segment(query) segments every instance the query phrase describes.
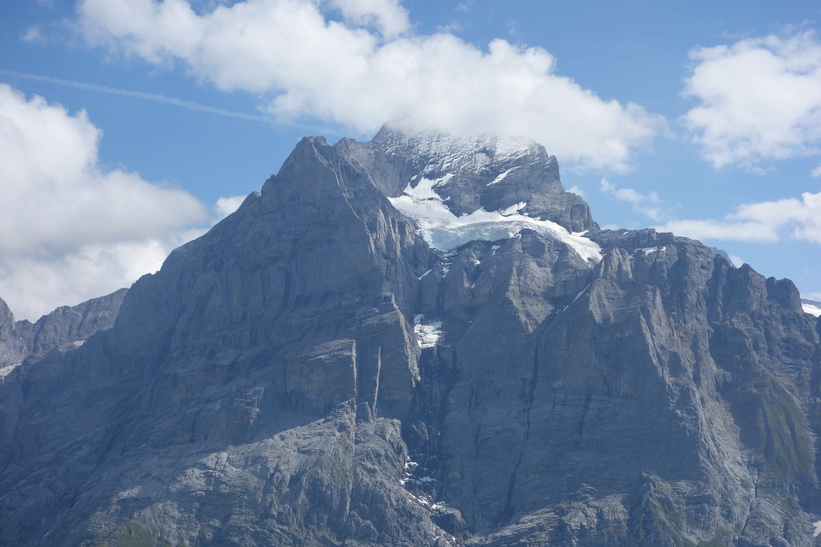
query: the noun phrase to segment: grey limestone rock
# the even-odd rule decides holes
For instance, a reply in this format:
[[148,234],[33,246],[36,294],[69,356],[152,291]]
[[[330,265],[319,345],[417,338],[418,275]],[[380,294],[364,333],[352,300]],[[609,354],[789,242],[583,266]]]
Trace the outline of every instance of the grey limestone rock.
[[[805,312],[793,283],[764,278],[747,266],[738,268],[700,242],[652,231],[599,230],[582,199],[563,190],[555,158],[535,143],[520,140],[407,135],[385,128],[368,144],[346,139],[330,147],[321,137],[302,140],[276,175],[210,232],[174,251],[157,274],[142,277],[126,294],[112,328],[99,330],[77,348],[26,360],[0,388],[0,545],[812,545],[814,521],[821,520],[817,449],[821,417],[821,321]],[[500,223],[511,208],[535,221],[493,241],[478,236],[455,249],[439,250],[426,244],[423,220],[399,212],[389,200],[432,180],[430,201],[457,216],[492,211]],[[30,340],[71,341],[84,323],[64,310],[59,328],[44,322]],[[0,331],[9,353],[22,350],[9,325],[15,325],[0,308]],[[581,254],[578,242],[597,251]]]
[[7,374],[17,365],[21,364],[28,357],[39,358],[53,350],[65,352],[80,346],[89,337],[99,331],[109,329],[113,324],[127,289],[122,289],[111,294],[84,302],[75,306],[63,306],[40,318],[33,324],[27,320],[15,321],[13,316],[7,305],[0,298],[0,370]]
[[28,353],[27,348],[25,333],[21,333],[14,319],[12,312],[4,301],[0,298],[0,370],[21,363]]
[[434,189],[457,216],[475,211],[482,208],[488,211],[502,210],[525,202],[524,212],[534,217],[556,222],[571,231],[578,232],[597,227],[584,200],[575,194],[566,192],[561,184],[557,159],[547,153],[543,146],[531,140],[511,137],[455,137],[447,135],[423,135],[407,134],[384,127],[370,143],[360,143],[347,139],[337,145],[353,164],[360,166],[367,172],[372,184],[388,197],[400,196],[407,185],[416,186],[421,179],[444,180],[442,184]]

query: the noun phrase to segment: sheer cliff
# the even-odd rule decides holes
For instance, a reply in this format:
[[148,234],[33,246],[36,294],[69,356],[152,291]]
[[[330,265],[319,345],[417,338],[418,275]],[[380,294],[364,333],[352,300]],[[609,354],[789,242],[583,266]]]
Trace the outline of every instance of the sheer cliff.
[[535,142],[519,139],[407,135],[385,128],[371,142],[302,140],[280,169],[234,213],[204,236],[174,251],[157,274],[142,277],[125,295],[112,329],[100,329],[79,347],[26,360],[0,380],[0,544],[9,545],[390,545],[813,545],[813,522],[821,519],[817,455],[821,410],[821,321],[803,311],[798,292],[789,280],[766,279],[747,266],[738,268],[699,242],[652,231],[601,230],[581,197],[563,190],[556,159]]

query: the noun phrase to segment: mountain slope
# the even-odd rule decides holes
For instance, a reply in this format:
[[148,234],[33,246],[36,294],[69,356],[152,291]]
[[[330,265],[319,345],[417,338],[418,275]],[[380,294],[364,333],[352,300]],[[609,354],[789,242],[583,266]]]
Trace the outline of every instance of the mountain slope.
[[39,358],[53,350],[68,351],[83,344],[85,339],[99,331],[110,328],[113,324],[127,289],[122,289],[109,295],[89,300],[73,307],[63,306],[40,318],[33,324],[27,320],[15,322],[13,315],[4,301],[0,300],[0,376],[4,376],[28,357]]
[[403,134],[385,128],[370,143],[303,139],[276,175],[208,234],[174,251],[158,274],[142,277],[127,293],[113,329],[99,332],[72,352],[48,354],[14,369],[0,384],[2,431],[0,439],[0,543],[12,545],[230,544],[333,545],[559,544],[682,545],[704,542],[746,545],[810,545],[819,507],[817,448],[820,409],[821,321],[803,311],[795,286],[739,268],[698,242],[648,231],[609,231],[598,228],[582,199],[561,187],[556,159],[533,141]]

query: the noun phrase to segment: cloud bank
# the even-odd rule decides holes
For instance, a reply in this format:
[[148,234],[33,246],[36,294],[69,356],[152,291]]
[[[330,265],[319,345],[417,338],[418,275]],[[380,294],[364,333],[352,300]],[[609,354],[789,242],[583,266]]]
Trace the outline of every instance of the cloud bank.
[[569,78],[555,74],[555,58],[542,48],[521,47],[497,38],[483,51],[450,34],[414,35],[407,13],[397,0],[247,0],[198,12],[185,0],[82,0],[78,6],[77,28],[88,41],[161,67],[182,66],[193,77],[227,91],[240,90],[258,95],[265,111],[285,123],[299,120],[332,122],[361,134],[372,134],[387,120],[406,129],[468,134],[513,134],[533,137],[562,159],[580,166],[621,171],[629,169],[632,151],[650,143],[664,123],[661,117],[648,114],[641,106],[602,99]]
[[812,30],[784,38],[773,36],[741,40],[734,44],[695,49],[689,53],[694,64],[692,74],[687,78],[684,94],[700,102],[683,117],[683,121],[692,134],[692,139],[701,149],[703,158],[717,168],[733,165],[752,169],[764,161],[820,154],[821,150],[821,44]]
[[0,84],[0,148],[5,156],[0,166],[0,294],[18,318],[36,319],[59,305],[77,303],[129,285],[141,275],[158,269],[170,250],[200,233],[195,227],[207,225],[210,220],[208,209],[196,198],[182,190],[149,183],[136,174],[117,169],[106,171],[99,165],[98,146],[101,133],[82,111],[72,115],[59,105],[50,104],[40,97],[28,98],[8,85]]
[[706,239],[766,243],[776,242],[788,238],[817,244],[821,244],[821,192],[817,193],[804,192],[799,199],[795,198],[744,204],[736,208],[735,211],[718,220],[676,220],[655,228],[696,239]]

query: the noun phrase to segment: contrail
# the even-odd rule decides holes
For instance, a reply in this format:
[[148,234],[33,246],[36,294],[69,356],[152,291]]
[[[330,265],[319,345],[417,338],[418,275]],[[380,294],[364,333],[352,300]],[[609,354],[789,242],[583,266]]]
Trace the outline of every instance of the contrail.
[[213,114],[265,123],[272,123],[272,120],[263,116],[243,113],[204,105],[195,102],[168,96],[162,94],[128,90],[88,83],[8,70],[0,69],[0,74],[37,81],[103,93],[147,100]]

